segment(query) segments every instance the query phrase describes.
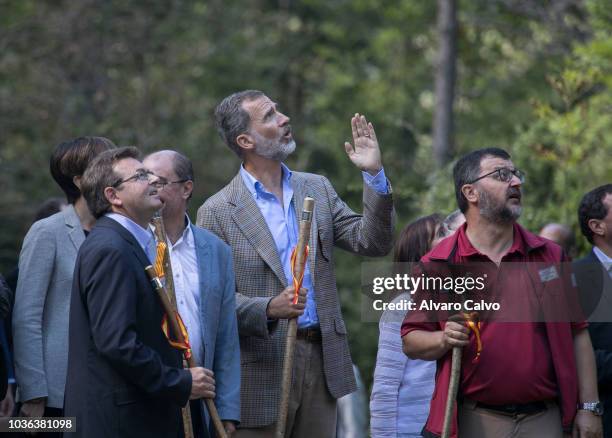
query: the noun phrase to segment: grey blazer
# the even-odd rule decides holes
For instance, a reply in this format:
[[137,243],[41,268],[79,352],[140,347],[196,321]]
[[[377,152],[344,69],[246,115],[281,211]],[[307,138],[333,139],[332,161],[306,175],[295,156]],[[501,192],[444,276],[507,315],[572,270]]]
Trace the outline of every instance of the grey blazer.
[[64,210],[33,224],[25,238],[19,260],[19,273],[13,314],[14,359],[16,379],[18,383],[18,401],[25,401],[39,397],[47,397],[47,406],[57,408],[63,407],[68,355],[68,327],[71,290],[77,252],[85,237],[80,221],[72,205]]
[[[286,334],[287,320],[281,320],[269,323],[266,316],[267,303],[285,288],[287,284],[273,238],[259,209],[238,173],[227,186],[207,200],[198,211],[197,224],[214,232],[231,246],[236,278],[238,327],[240,338],[241,362],[241,426],[247,428],[269,425],[276,420]],[[393,222],[393,204],[391,194],[381,195],[364,184],[363,215],[354,212],[339,198],[329,181],[323,176],[293,171],[291,181],[294,191],[293,206],[299,211],[307,194],[316,200],[311,230],[309,260],[316,294],[316,306],[321,328],[325,376],[330,395],[338,398],[356,389],[345,325],[341,313],[333,267],[333,245],[365,256],[383,256],[392,248]]]

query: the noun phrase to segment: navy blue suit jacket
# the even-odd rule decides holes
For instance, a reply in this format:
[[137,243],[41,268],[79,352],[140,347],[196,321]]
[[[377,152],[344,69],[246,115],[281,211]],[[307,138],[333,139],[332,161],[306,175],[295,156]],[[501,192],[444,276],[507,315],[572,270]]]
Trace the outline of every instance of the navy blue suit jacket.
[[595,254],[591,250],[587,256],[574,262],[574,269],[584,311],[589,320],[589,332],[595,353],[597,369],[599,395],[604,408],[604,414],[603,421],[605,438],[612,438],[612,281]]
[[181,353],[169,345],[160,327],[163,311],[158,298],[144,270],[150,263],[140,245],[126,229],[110,218],[101,217],[79,250],[74,273],[70,312],[68,369],[65,396],[65,416],[76,416],[77,432],[69,437],[178,437],[181,429],[180,407],[187,403],[191,387],[191,374],[182,368]]

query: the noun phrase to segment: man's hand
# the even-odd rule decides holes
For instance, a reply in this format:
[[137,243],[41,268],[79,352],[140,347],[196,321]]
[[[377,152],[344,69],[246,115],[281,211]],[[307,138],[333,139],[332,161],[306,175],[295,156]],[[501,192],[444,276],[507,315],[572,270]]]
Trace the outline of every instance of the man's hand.
[[572,438],[603,438],[603,429],[601,417],[594,415],[592,412],[578,409],[574,422],[572,434]]
[[[19,414],[20,417],[43,417],[46,405],[47,397],[41,397],[24,402],[21,407]],[[38,433],[34,431],[29,431],[31,432],[26,432],[26,435],[35,435]]]
[[24,417],[42,417],[46,406],[46,397],[41,397],[24,402],[21,407],[19,414],[19,416]]
[[226,434],[230,437],[233,435],[236,430],[236,426],[235,426],[234,422],[230,421],[222,421]]
[[352,133],[354,142],[354,146],[345,141],[345,150],[350,159],[357,167],[373,176],[377,175],[382,168],[381,155],[376,135],[372,124],[368,122],[364,116],[357,113],[351,120]]
[[211,370],[201,367],[195,367],[193,368],[189,368],[192,378],[192,383],[190,399],[196,399],[205,398],[214,399],[215,395],[215,385],[214,374]]
[[457,314],[451,316],[446,323],[442,335],[442,342],[443,346],[447,351],[454,347],[463,347],[469,344],[469,330],[465,325],[464,319],[462,315]]
[[0,403],[0,417],[7,417],[11,416],[14,407],[13,388],[13,384],[8,384],[6,394],[4,398]]
[[290,319],[302,315],[304,312],[306,300],[307,290],[303,288],[300,290],[297,303],[293,305],[294,291],[294,286],[289,286],[283,290],[280,294],[275,297],[269,302],[266,313],[269,319]]

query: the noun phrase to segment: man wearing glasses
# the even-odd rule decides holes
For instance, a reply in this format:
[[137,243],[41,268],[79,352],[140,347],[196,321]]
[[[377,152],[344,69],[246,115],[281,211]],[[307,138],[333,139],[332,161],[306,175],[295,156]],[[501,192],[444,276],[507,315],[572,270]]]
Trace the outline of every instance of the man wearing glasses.
[[182,426],[180,409],[191,398],[214,397],[214,381],[202,367],[183,370],[181,352],[170,345],[160,327],[163,311],[156,294],[145,272],[145,267],[153,263],[155,256],[154,238],[148,225],[154,213],[163,206],[157,190],[164,184],[142,165],[137,148],[127,147],[104,152],[91,163],[82,179],[82,191],[92,213],[98,220],[78,252],[72,290],[69,330],[69,352],[64,415],[76,418],[76,437],[178,437]]
[[[192,195],[194,180],[193,165],[187,157],[177,151],[165,150],[148,155],[143,162],[147,169],[153,171],[163,185],[158,192],[163,204],[162,214],[171,262],[177,308],[186,326],[191,347],[197,362],[214,374],[215,386],[215,404],[227,432],[230,436],[240,418],[240,355],[236,316],[235,285],[231,249],[213,233],[193,225],[187,215],[188,202]],[[207,436],[204,425],[210,422],[206,413],[206,422],[202,421],[204,413],[199,400],[192,400],[191,405],[192,418],[196,437]]]
[[[518,309],[523,313],[542,315],[537,319],[510,319],[517,322],[497,322],[483,321],[479,328],[479,338],[466,325],[464,317],[460,315],[438,322],[425,322],[419,312],[409,312],[401,328],[405,353],[413,359],[438,360],[438,372],[428,420],[423,431],[424,437],[435,437],[441,434],[451,370],[451,351],[455,346],[463,349],[457,407],[451,423],[451,437],[536,437],[559,438],[573,429],[574,437],[601,437],[601,424],[594,357],[586,322],[564,322],[550,317],[549,309],[557,310],[562,304],[549,308],[537,300],[519,301]],[[462,264],[476,262],[494,275],[486,291],[511,304],[523,296],[515,292],[526,291],[527,297],[544,296],[538,294],[574,290],[561,280],[565,279],[559,263],[569,261],[559,246],[527,231],[516,222],[522,212],[521,193],[524,176],[513,164],[508,153],[499,148],[488,148],[474,151],[461,158],[454,167],[455,192],[459,208],[466,216],[466,223],[422,258],[423,262]],[[536,264],[548,268],[535,271]]]

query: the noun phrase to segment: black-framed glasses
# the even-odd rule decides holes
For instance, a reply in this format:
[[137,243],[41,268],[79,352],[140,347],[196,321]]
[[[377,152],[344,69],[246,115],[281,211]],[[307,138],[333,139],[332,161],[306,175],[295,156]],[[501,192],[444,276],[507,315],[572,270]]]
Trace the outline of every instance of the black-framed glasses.
[[467,184],[472,184],[476,182],[489,176],[492,176],[496,179],[505,183],[509,183],[512,179],[514,175],[519,179],[522,184],[525,180],[525,173],[517,168],[513,169],[505,167],[495,169],[495,170],[479,177],[472,181]]
[[[150,179],[156,175],[152,172],[147,170],[138,170],[135,174],[127,178],[119,180],[110,186],[114,188],[118,188],[122,184],[131,181],[143,182],[145,181],[149,182]],[[158,188],[163,187],[165,184],[159,178],[150,184]]]

